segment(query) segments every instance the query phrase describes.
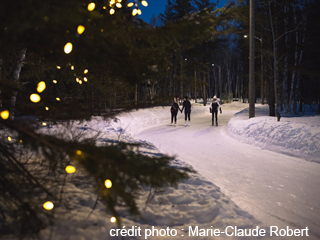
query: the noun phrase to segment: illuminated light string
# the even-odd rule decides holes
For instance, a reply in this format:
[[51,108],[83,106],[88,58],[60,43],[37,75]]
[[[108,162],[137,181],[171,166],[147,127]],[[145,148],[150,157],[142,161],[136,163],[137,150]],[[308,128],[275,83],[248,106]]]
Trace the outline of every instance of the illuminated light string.
[[12,139],[9,135],[7,138],[9,142],[12,140]]
[[104,185],[105,183],[105,187],[109,189],[110,188],[112,187],[112,181],[108,179],[106,181],[105,179]]
[[70,174],[74,174],[72,173],[76,172],[76,168],[74,166],[68,165],[65,169],[66,172]]
[[116,218],[115,217],[111,217],[110,220],[110,222],[115,223],[116,222]]
[[48,201],[44,203],[43,206],[44,209],[50,211],[48,210],[52,210],[54,208],[54,204],[50,201]]
[[41,97],[37,94],[33,93],[35,94],[31,94],[30,96],[30,100],[35,103],[38,103],[41,99]]
[[7,110],[3,110],[5,111],[1,111],[0,114],[1,118],[5,120],[9,118],[9,111]]
[[44,81],[42,81],[38,83],[37,88],[38,93],[39,93],[43,92],[46,88],[46,85]]

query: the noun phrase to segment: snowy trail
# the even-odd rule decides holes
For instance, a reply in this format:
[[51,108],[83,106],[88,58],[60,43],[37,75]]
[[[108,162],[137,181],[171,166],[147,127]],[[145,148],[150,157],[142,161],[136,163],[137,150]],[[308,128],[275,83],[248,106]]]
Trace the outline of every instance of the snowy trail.
[[[302,229],[308,227],[310,236],[304,239],[320,239],[320,164],[315,163],[284,155],[239,142],[228,135],[226,131],[227,123],[237,111],[224,109],[223,114],[219,114],[219,127],[211,126],[211,113],[193,117],[191,127],[183,127],[184,122],[182,114],[178,115],[178,126],[174,127],[165,122],[159,126],[145,130],[137,134],[135,138],[151,142],[162,152],[172,155],[193,166],[196,171],[218,186],[240,207],[251,214],[266,227],[272,226],[296,228]],[[281,237],[281,239],[302,239],[298,237]]]

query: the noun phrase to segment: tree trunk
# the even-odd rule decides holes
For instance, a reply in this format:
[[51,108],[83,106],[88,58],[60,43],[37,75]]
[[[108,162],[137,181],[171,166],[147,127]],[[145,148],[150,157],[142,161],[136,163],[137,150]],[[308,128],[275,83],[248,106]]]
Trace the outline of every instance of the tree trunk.
[[24,60],[26,55],[26,50],[27,50],[26,48],[22,50],[20,54],[20,58],[17,66],[15,71],[13,75],[13,80],[15,87],[15,89],[12,94],[11,101],[10,118],[10,120],[14,120],[15,110],[16,100],[18,92],[19,84],[19,79]]
[[203,85],[203,103],[205,107],[207,103],[206,90],[206,75],[204,72],[203,77],[204,77],[203,80],[204,84]]
[[197,103],[197,93],[198,95],[197,90],[197,75],[195,70],[194,74],[195,72],[195,103]]
[[250,0],[250,41],[249,62],[249,118],[255,117],[255,13],[254,0]]

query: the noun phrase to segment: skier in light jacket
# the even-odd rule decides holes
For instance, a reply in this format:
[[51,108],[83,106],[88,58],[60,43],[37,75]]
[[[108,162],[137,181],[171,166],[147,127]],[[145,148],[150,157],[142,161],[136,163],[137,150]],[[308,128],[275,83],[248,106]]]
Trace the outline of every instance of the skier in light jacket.
[[212,102],[210,106],[210,111],[212,114],[212,127],[214,124],[214,117],[216,121],[216,126],[218,126],[218,119],[217,114],[218,116],[218,112],[220,109],[220,115],[222,112],[219,101],[217,100],[216,96],[214,96]]

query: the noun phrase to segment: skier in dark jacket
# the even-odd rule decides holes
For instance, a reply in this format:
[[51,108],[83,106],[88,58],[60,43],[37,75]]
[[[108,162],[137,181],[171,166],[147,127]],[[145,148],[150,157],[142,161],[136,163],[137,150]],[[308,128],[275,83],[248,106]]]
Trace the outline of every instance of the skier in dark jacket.
[[187,96],[185,97],[184,98],[183,107],[181,111],[182,114],[183,110],[185,110],[185,126],[187,126],[187,119],[189,120],[188,125],[189,127],[190,125],[190,119],[191,109],[191,105],[190,101],[189,101]]
[[218,126],[218,119],[217,114],[218,116],[218,112],[220,109],[220,115],[222,112],[219,102],[216,97],[217,96],[214,96],[212,102],[210,106],[210,111],[212,114],[212,127],[214,124],[214,117],[216,121],[216,126]]
[[171,124],[173,124],[173,120],[173,118],[175,122],[174,123],[175,124],[176,124],[177,118],[177,114],[179,109],[181,111],[179,106],[178,103],[178,99],[176,98],[174,98],[174,100],[171,106]]

